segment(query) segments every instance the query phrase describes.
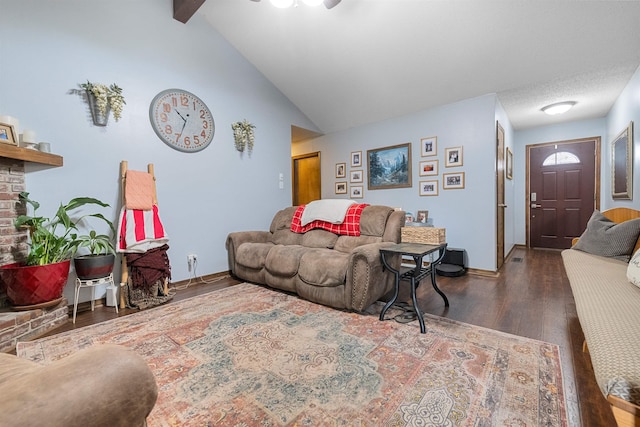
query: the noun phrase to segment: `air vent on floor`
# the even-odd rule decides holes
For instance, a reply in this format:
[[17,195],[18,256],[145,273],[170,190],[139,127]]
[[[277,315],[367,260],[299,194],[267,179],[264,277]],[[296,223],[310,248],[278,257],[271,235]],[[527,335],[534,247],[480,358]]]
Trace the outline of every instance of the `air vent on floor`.
[[519,257],[514,257],[510,260],[513,262],[517,262],[519,263],[523,261],[523,258]]

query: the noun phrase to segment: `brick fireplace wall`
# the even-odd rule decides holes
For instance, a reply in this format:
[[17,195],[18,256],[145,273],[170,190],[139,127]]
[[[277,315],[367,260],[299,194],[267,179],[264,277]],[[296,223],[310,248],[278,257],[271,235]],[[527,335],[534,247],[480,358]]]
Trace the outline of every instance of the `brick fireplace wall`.
[[[23,260],[28,249],[27,242],[27,235],[26,231],[20,231],[15,228],[14,222],[18,215],[24,212],[24,208],[19,206],[18,197],[19,193],[26,190],[25,179],[25,168],[24,161],[4,158],[0,158],[0,265],[4,265]],[[0,307],[6,306],[6,294],[0,284]]]
[[[26,231],[18,231],[13,224],[18,215],[26,212],[25,208],[19,204],[19,193],[26,190],[24,161],[4,158],[0,158],[0,266],[24,260],[28,249]],[[56,306],[42,309],[19,311],[14,311],[7,300],[5,290],[0,282],[0,352],[8,352],[14,349],[17,341],[23,341],[35,338],[68,321],[68,308],[66,299]]]

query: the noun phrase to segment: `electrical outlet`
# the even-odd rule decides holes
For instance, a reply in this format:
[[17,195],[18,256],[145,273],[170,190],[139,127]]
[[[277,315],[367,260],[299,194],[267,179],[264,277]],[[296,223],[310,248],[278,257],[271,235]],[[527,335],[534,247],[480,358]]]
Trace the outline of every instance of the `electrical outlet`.
[[189,273],[195,269],[195,265],[197,261],[197,255],[195,254],[189,254],[188,256],[187,254],[188,268]]

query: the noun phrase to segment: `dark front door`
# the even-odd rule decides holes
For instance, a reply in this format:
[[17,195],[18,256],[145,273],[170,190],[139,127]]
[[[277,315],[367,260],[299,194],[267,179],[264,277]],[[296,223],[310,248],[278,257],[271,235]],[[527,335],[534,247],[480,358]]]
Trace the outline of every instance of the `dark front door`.
[[530,247],[563,249],[571,247],[572,239],[581,235],[594,209],[598,207],[599,193],[599,184],[596,179],[599,175],[599,155],[600,137],[580,140],[528,146],[529,176],[528,210],[529,214],[529,243]]

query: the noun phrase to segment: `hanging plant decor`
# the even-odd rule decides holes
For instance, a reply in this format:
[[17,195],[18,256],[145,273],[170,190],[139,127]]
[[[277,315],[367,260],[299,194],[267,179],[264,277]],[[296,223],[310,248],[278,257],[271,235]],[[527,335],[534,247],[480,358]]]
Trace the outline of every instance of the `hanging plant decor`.
[[88,82],[78,85],[86,91],[94,124],[100,126],[106,126],[108,119],[109,112],[112,111],[116,122],[121,118],[123,107],[126,103],[121,88],[114,84],[107,86],[103,84]]
[[251,155],[253,149],[254,143],[254,133],[255,125],[251,124],[246,119],[241,122],[236,122],[231,125],[234,133],[234,137],[235,145],[236,149],[240,152],[244,152],[246,146],[249,155]]

